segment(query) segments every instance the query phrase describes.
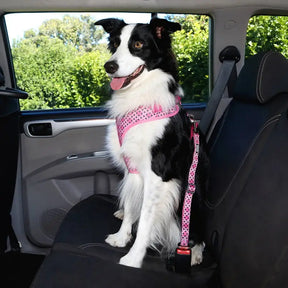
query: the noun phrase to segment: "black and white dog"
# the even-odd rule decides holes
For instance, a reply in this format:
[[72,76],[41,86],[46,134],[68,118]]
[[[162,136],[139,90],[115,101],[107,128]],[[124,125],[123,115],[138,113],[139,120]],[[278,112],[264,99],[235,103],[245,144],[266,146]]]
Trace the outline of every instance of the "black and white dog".
[[[187,186],[187,178],[193,155],[194,145],[190,138],[191,122],[187,115],[180,107],[178,98],[183,96],[183,92],[177,81],[178,77],[176,61],[171,49],[171,43],[170,34],[181,29],[180,24],[161,19],[155,18],[148,24],[127,25],[124,21],[112,18],[97,21],[95,25],[102,25],[105,31],[109,33],[109,46],[112,56],[105,64],[106,71],[111,78],[112,98],[107,104],[110,118],[116,118],[116,124],[109,127],[107,137],[107,146],[114,164],[124,171],[124,176],[120,189],[120,210],[115,213],[115,217],[123,217],[121,228],[117,233],[109,235],[105,241],[114,247],[124,247],[132,239],[132,226],[137,222],[137,232],[135,241],[128,254],[120,259],[120,264],[140,268],[148,247],[159,249],[167,255],[174,253],[180,240],[181,228],[180,210],[184,192]],[[204,247],[202,231],[202,220],[193,214],[199,214],[200,208],[200,190],[205,189],[206,181],[206,173],[200,173],[207,164],[200,147],[199,164],[197,169],[196,180],[197,189],[192,204],[192,235],[195,245],[192,252],[191,265],[202,262],[202,254]]]

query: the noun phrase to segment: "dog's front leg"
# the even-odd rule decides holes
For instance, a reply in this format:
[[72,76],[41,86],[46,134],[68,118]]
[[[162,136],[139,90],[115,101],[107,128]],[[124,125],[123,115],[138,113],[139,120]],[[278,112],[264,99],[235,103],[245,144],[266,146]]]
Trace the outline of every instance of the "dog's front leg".
[[123,180],[122,187],[120,194],[120,203],[123,208],[124,206],[123,220],[120,228],[118,232],[114,234],[110,234],[104,241],[114,247],[125,247],[131,239],[132,235],[132,225],[138,220],[142,203],[143,193],[143,185],[142,180],[140,176],[135,174],[127,174]]
[[125,247],[130,240],[131,240],[132,234],[131,234],[133,222],[132,223],[131,213],[125,209],[124,214],[125,212],[124,217],[121,226],[118,232],[117,233],[108,235],[108,236],[105,240],[105,242],[112,246],[117,247]]
[[119,263],[123,265],[140,268],[142,264],[147,248],[151,243],[151,233],[153,228],[153,224],[155,220],[156,210],[159,203],[160,198],[158,193],[161,193],[160,182],[159,179],[161,179],[152,172],[150,173],[154,175],[148,175],[151,177],[145,177],[144,188],[144,195],[141,213],[138,226],[136,239],[128,254],[121,258]]

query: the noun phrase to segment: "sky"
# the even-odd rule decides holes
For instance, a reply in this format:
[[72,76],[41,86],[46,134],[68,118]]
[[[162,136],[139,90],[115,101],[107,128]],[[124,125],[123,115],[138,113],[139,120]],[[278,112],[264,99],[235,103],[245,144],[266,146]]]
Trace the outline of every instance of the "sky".
[[[13,14],[7,14],[5,17],[9,38],[11,44],[13,39],[19,40],[24,37],[24,32],[31,29],[38,29],[41,24],[46,20],[51,19],[62,19],[64,15],[69,14],[67,13],[17,13]],[[83,14],[90,14],[96,21],[100,19],[108,18],[112,17],[119,18],[123,19],[126,23],[148,23],[151,17],[150,13],[143,13],[139,14],[133,13],[101,13],[81,13]],[[80,13],[69,13],[76,16],[76,17],[80,15]]]

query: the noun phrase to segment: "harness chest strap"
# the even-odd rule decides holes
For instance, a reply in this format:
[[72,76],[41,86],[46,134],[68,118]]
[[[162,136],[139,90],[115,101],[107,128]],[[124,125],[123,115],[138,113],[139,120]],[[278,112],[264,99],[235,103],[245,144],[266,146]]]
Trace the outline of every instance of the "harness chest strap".
[[[116,124],[119,142],[121,147],[125,136],[129,129],[137,125],[152,121],[158,120],[171,117],[175,115],[179,112],[179,105],[176,105],[166,111],[163,111],[161,106],[156,106],[152,107],[148,106],[141,106],[134,110],[128,113],[121,117],[116,117]],[[129,172],[135,174],[139,173],[135,167],[134,168],[132,164],[127,156],[124,156],[124,160]]]

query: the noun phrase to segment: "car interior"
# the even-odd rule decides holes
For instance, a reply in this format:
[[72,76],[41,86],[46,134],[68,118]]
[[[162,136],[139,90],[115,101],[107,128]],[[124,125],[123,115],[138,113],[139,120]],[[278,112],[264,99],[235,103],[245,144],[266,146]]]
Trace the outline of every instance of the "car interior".
[[[1,192],[0,209],[0,256],[2,267],[2,286],[43,288],[54,287],[211,287],[216,288],[259,287],[288,287],[287,269],[288,265],[287,194],[288,181],[287,172],[288,153],[285,148],[288,143],[288,25],[288,3],[283,0],[270,1],[254,0],[226,1],[170,0],[82,1],[36,1],[2,0],[0,5],[0,146],[3,156],[0,165]],[[179,71],[185,95],[181,106],[199,122],[199,129],[205,136],[210,164],[208,189],[203,196],[205,205],[205,246],[203,263],[191,267],[188,273],[177,273],[172,263],[160,257],[157,251],[148,248],[142,269],[119,265],[119,259],[130,250],[132,243],[123,248],[112,247],[104,241],[108,234],[118,231],[122,221],[113,216],[118,204],[118,185],[123,177],[108,159],[105,143],[106,129],[115,120],[108,117],[105,103],[109,96],[105,71],[99,71],[107,59],[107,35],[93,25],[97,19],[115,17],[127,21],[148,23],[153,16],[181,22],[183,29],[173,38],[176,57],[179,62]],[[65,35],[59,24],[81,23]],[[90,91],[89,97],[84,99],[84,90]],[[63,86],[64,80],[71,86],[71,90]]]

